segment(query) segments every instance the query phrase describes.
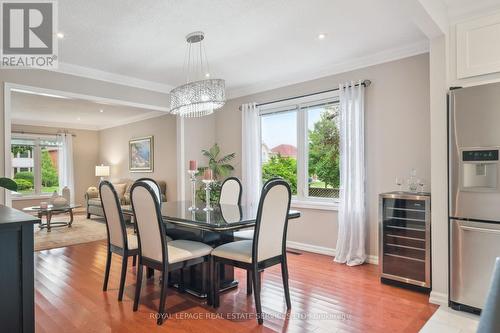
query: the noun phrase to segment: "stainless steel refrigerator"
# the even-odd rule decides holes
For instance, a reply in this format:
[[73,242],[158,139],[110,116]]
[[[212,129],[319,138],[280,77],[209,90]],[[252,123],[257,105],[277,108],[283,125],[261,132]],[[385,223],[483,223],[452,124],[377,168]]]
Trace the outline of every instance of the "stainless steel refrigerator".
[[500,83],[455,89],[449,92],[449,135],[448,139],[449,163],[449,241],[450,250],[449,277],[450,286],[449,295],[450,306],[455,309],[476,312],[483,308],[496,257],[500,257],[500,166],[499,162],[500,140]]

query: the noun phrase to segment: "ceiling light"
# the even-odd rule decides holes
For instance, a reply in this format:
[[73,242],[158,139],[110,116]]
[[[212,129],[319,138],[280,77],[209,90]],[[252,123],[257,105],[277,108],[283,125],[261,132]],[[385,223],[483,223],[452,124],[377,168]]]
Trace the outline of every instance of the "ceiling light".
[[177,114],[183,117],[199,117],[211,114],[225,104],[225,81],[222,79],[210,79],[210,74],[207,57],[202,42],[204,39],[204,33],[199,31],[188,34],[186,37],[187,46],[186,59],[187,66],[186,77],[186,83],[171,90],[170,93],[170,106],[172,114]]
[[322,40],[326,38],[326,34],[322,33],[318,34],[317,38],[320,40]]
[[82,119],[79,117],[77,117],[77,121],[80,121]]
[[99,112],[102,113],[105,111],[102,109],[100,109]]
[[64,39],[65,36],[64,33],[60,32],[59,31],[56,35],[58,39]]

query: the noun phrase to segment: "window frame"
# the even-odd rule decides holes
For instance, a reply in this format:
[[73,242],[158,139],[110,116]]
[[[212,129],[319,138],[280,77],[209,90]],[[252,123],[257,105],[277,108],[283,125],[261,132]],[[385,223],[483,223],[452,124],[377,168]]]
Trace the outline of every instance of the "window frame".
[[[328,210],[337,210],[340,200],[339,198],[328,198],[312,197],[308,196],[308,164],[309,160],[308,127],[308,107],[328,103],[339,103],[339,92],[336,90],[292,99],[268,104],[264,105],[259,108],[259,116],[269,115],[275,113],[290,111],[296,112],[297,133],[297,195],[292,195],[292,206],[298,208],[304,208]],[[260,141],[259,144],[262,145],[262,116],[259,122]],[[260,166],[259,171],[262,180],[262,159],[259,164]]]
[[[51,135],[40,135],[20,133],[12,133],[11,138],[11,147],[12,145],[12,140],[19,139],[28,139],[34,141],[34,147],[32,156],[33,160],[34,191],[33,193],[22,194],[18,192],[16,194],[12,193],[11,198],[13,200],[22,200],[42,198],[51,197],[53,193],[48,193],[42,192],[42,182],[41,161],[41,157],[42,147],[46,146],[39,143],[44,140],[49,141],[57,140],[57,136]],[[59,185],[59,191],[61,188]]]

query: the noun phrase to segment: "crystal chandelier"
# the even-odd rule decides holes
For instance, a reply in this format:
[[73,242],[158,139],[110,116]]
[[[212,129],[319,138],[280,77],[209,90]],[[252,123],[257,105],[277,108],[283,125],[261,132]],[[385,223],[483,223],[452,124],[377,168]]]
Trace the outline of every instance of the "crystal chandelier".
[[186,40],[188,44],[187,48],[185,65],[187,74],[186,83],[171,90],[170,93],[170,105],[172,114],[177,114],[183,117],[200,117],[211,114],[225,104],[225,81],[222,79],[211,79],[206,54],[202,42],[204,39],[204,33],[200,31],[191,33],[186,36]]

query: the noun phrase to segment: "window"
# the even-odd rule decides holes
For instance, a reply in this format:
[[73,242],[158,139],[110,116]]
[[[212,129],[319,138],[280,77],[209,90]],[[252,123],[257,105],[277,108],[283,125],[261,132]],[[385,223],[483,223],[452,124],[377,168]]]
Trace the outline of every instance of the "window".
[[11,142],[11,153],[12,159],[11,166],[12,168],[11,175],[18,185],[18,191],[16,196],[20,196],[44,194],[49,194],[56,190],[59,190],[59,175],[58,162],[59,152],[61,145],[55,137],[31,137],[26,135],[20,136],[13,135]]
[[261,110],[261,150],[262,177],[263,183],[273,177],[281,177],[287,180],[291,187],[295,202],[332,203],[339,200],[340,175],[339,122],[339,106],[336,92],[293,100],[287,105],[282,102],[269,105]]

